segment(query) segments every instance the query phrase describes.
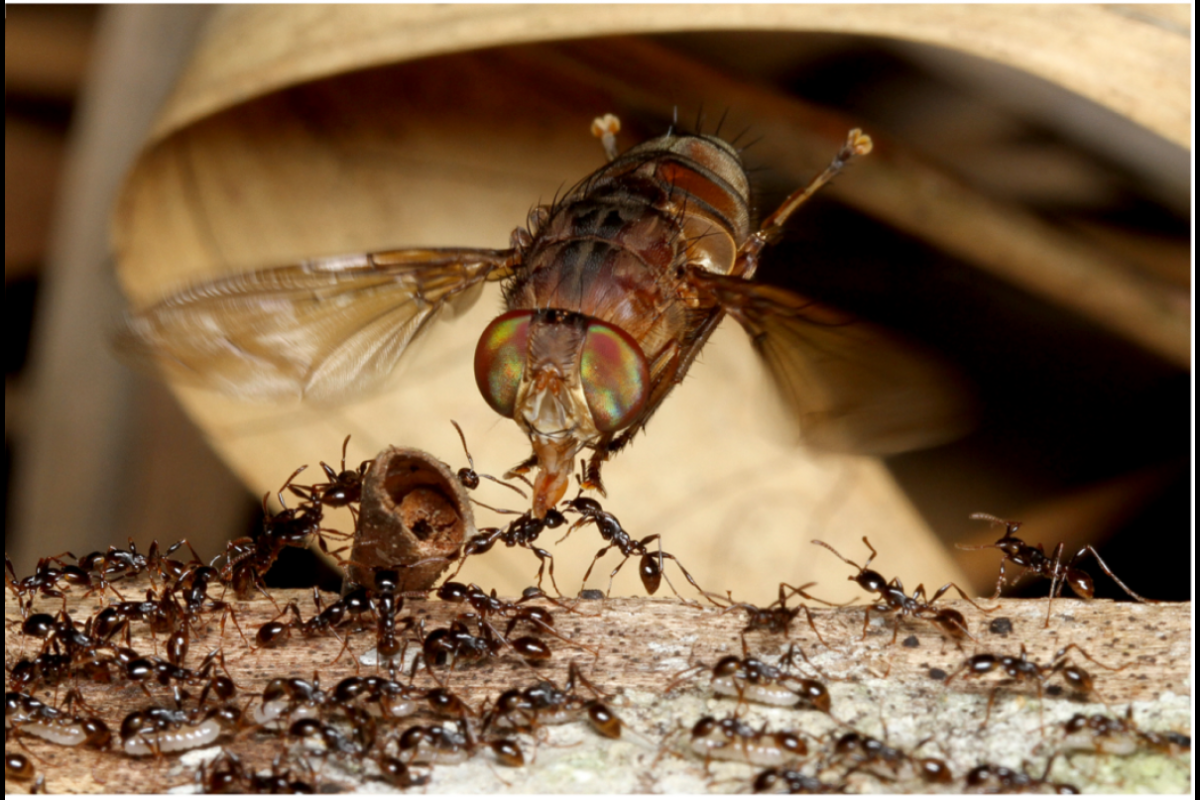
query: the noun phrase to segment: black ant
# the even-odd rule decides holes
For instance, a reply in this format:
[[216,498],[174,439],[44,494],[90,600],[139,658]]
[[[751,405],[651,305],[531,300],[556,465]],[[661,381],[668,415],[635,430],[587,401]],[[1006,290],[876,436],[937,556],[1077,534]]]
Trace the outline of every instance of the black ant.
[[[736,697],[739,705],[747,701],[768,705],[817,710],[831,715],[831,698],[827,688],[822,682],[795,676],[785,668],[794,665],[796,653],[811,666],[800,648],[792,644],[778,666],[769,664],[749,655],[743,638],[743,657],[724,656],[711,669],[710,687],[718,695]],[[708,669],[707,665],[699,663],[680,672],[665,691],[669,692],[685,679],[678,676],[700,669]]]
[[[742,631],[743,649],[745,649],[745,634],[758,631],[786,637],[790,631],[791,624],[800,613],[804,612],[809,626],[822,644],[829,647],[817,629],[811,612],[802,602],[793,608],[788,608],[786,604],[788,598],[796,595],[818,602],[826,603],[812,596],[803,591],[816,583],[808,583],[796,588],[783,582],[779,586],[779,598],[768,607],[762,608],[746,603],[737,603],[732,600],[731,594],[727,593],[730,605],[724,607],[722,614],[734,610],[744,610],[748,616],[746,627]],[[706,593],[710,600],[716,601],[714,595]]]
[[[640,556],[639,567],[639,576],[647,593],[654,596],[665,576],[663,559],[673,560],[689,582],[704,596],[708,596],[682,564],[677,557],[662,550],[660,534],[654,534],[635,541],[622,527],[616,516],[604,510],[598,502],[591,498],[577,497],[568,503],[567,509],[579,513],[580,517],[568,530],[564,540],[576,529],[590,522],[595,524],[602,538],[610,543],[597,552],[583,579],[584,587],[592,570],[598,561],[614,547],[625,557],[610,574],[610,582],[606,595],[610,594],[614,578],[629,559],[635,555]],[[659,542],[658,551],[652,552],[646,546],[655,541]],[[678,598],[683,599],[667,577],[667,583]]]
[[459,723],[461,730],[455,730],[446,725],[424,726],[413,726],[402,733],[398,740],[398,754],[408,764],[454,765],[462,763],[484,747],[490,748],[500,764],[511,767],[525,766],[525,758],[517,742],[511,739],[477,740],[465,719]]
[[975,513],[969,518],[985,521],[1005,528],[1005,534],[994,544],[972,546],[956,545],[960,550],[999,549],[1004,555],[1001,564],[993,600],[999,597],[1005,580],[1005,566],[1010,562],[1022,568],[1025,573],[1031,573],[1050,580],[1051,585],[1044,627],[1048,627],[1053,600],[1061,595],[1064,585],[1069,586],[1077,596],[1090,601],[1094,596],[1094,582],[1090,575],[1074,566],[1087,555],[1093,556],[1107,575],[1129,596],[1140,602],[1147,603],[1158,602],[1142,597],[1126,586],[1107,566],[1093,546],[1087,544],[1068,560],[1063,559],[1065,544],[1060,542],[1049,557],[1045,553],[1042,545],[1031,546],[1014,535],[1023,523],[1012,521],[1007,521],[986,513]]
[[[875,765],[885,767],[891,774],[890,778],[873,773],[880,780],[894,780],[902,777],[902,771],[907,765],[912,771],[911,777],[920,777],[925,783],[948,784],[954,780],[948,765],[941,759],[916,757],[875,738],[852,731],[839,737],[832,746],[832,765],[849,767],[842,777],[847,778],[853,773]],[[913,749],[918,749],[930,740],[925,739]],[[886,738],[886,724],[883,732]]]
[[[527,495],[517,487],[489,475],[475,472],[473,459],[466,444],[465,435],[457,422],[451,420],[451,423],[459,434],[469,466],[458,470],[457,476],[461,484],[468,490],[474,490],[479,487],[482,479],[487,479],[497,484],[505,487],[517,493],[523,498],[527,499]],[[490,506],[474,501],[479,505],[492,510]]]
[[[1043,686],[1055,673],[1061,673],[1068,687],[1082,696],[1095,693],[1093,677],[1087,671],[1071,663],[1067,656],[1068,650],[1075,649],[1086,658],[1101,667],[1113,671],[1122,671],[1127,665],[1116,668],[1106,666],[1097,661],[1076,644],[1072,643],[1056,652],[1050,664],[1040,665],[1027,659],[1025,647],[1022,643],[1020,656],[1004,656],[992,654],[977,654],[965,660],[960,668],[945,678],[945,684],[949,685],[957,676],[965,672],[968,677],[984,675],[999,669],[1004,671],[1010,680],[1035,683],[1040,701],[1043,694]],[[990,693],[984,722],[981,729],[987,725],[996,694],[1004,686],[997,686]]]
[[862,638],[866,639],[870,611],[895,615],[894,633],[890,644],[894,644],[898,636],[901,618],[908,616],[928,621],[949,637],[961,648],[960,642],[964,638],[975,639],[969,632],[967,621],[958,610],[946,608],[936,608],[934,604],[951,588],[955,588],[962,598],[985,614],[997,609],[984,609],[976,604],[956,583],[948,583],[935,592],[932,598],[927,598],[923,584],[918,586],[911,596],[906,595],[902,583],[898,577],[887,583],[880,573],[867,569],[878,554],[864,535],[863,541],[870,551],[870,556],[862,567],[843,556],[827,543],[817,540],[812,543],[826,548],[846,563],[859,570],[858,574],[847,577],[865,590],[879,595],[879,601],[865,610]]
[[[38,562],[33,575],[20,579],[16,577],[14,567],[7,555],[5,568],[6,586],[16,597],[23,616],[27,616],[32,609],[34,597],[38,595],[63,600],[63,610],[67,608],[66,594],[59,589],[61,585],[86,587],[93,592],[92,582],[87,572],[78,566],[65,564],[61,556],[42,558]],[[74,558],[69,552],[62,555]]]
[[[322,528],[323,508],[320,497],[293,484],[294,480],[308,465],[296,469],[276,494],[283,510],[273,514],[269,512],[267,504],[269,493],[264,494],[262,503],[264,516],[263,529],[258,538],[242,538],[230,542],[227,547],[221,577],[232,587],[239,598],[249,598],[251,583],[270,600],[262,579],[285,547],[304,547],[315,535],[323,551],[329,552],[322,533],[329,532]],[[284,497],[285,488],[303,500],[296,508],[288,507]]]
[[[623,724],[605,703],[603,695],[579,670],[573,661],[569,668],[567,684],[560,690],[552,681],[542,681],[529,688],[508,690],[499,696],[482,724],[484,730],[495,727],[531,733],[539,725],[556,725],[586,719],[599,734],[611,739],[621,738]],[[576,683],[587,687],[596,697],[590,699],[575,693]]]
[[188,710],[152,707],[132,712],[123,720],[121,727],[122,748],[126,754],[134,757],[151,756],[160,757],[167,753],[179,752],[209,746],[241,725],[241,711],[235,707],[227,706],[205,710],[201,708]]
[[31,760],[22,754],[5,752],[5,780],[29,781],[33,780],[36,774],[34,766]]
[[541,633],[545,633],[592,653],[599,659],[598,651],[562,635],[554,626],[554,618],[549,610],[536,606],[525,606],[521,604],[536,599],[546,599],[560,606],[566,607],[543,594],[540,589],[535,589],[515,602],[502,600],[497,597],[494,589],[489,595],[475,584],[465,585],[454,582],[446,582],[437,590],[437,597],[445,602],[458,603],[466,602],[482,620],[501,616],[509,619],[504,632],[504,639],[510,637],[516,626],[523,622],[529,624]]
[[11,727],[23,734],[28,734],[60,746],[105,750],[112,746],[112,733],[101,719],[84,718],[44,704],[30,695],[11,692],[6,694],[6,729]]
[[[440,628],[431,632],[423,641],[422,654],[426,668],[433,666],[444,666],[452,668],[459,663],[478,663],[488,658],[499,655],[505,645],[509,647],[526,661],[546,661],[552,654],[549,646],[536,637],[528,636],[511,640],[499,633],[490,623],[474,614],[460,614],[451,624],[449,628]],[[468,624],[473,619],[478,623],[479,635],[471,634]],[[414,663],[414,672],[418,666]]]
[[522,514],[510,522],[507,528],[484,528],[464,545],[459,567],[448,580],[453,581],[468,557],[486,553],[498,542],[502,542],[508,547],[522,547],[528,549],[539,559],[540,563],[537,580],[540,589],[547,566],[549,562],[549,575],[556,593],[561,594],[557,586],[554,575],[554,564],[552,555],[544,549],[532,546],[545,528],[558,528],[567,521],[557,509],[549,509],[544,517],[539,519],[530,513]]
[[290,622],[284,622],[277,618],[262,625],[254,638],[259,649],[280,647],[294,629],[306,638],[328,634],[342,642],[343,647],[335,662],[349,649],[349,641],[338,634],[336,628],[345,621],[347,614],[347,604],[342,600],[338,600],[323,609],[319,590],[315,585],[312,590],[314,604],[318,613],[305,621],[295,601],[291,601],[284,607],[283,616],[290,611],[294,620]]

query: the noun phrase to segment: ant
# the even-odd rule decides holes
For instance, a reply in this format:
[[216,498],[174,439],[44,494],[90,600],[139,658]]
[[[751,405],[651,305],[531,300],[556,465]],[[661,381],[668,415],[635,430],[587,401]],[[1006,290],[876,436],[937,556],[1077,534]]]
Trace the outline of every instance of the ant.
[[1171,731],[1165,733],[1141,731],[1133,720],[1133,703],[1128,706],[1123,719],[1097,714],[1090,715],[1076,714],[1062,725],[1063,739],[1061,747],[1065,750],[1084,751],[1113,755],[1131,755],[1143,748],[1174,756],[1191,749],[1190,736]]
[[690,746],[693,752],[704,757],[706,766],[711,759],[737,761],[755,766],[780,768],[792,763],[808,754],[808,746],[798,733],[792,731],[768,732],[766,726],[756,730],[735,716],[719,720],[707,715],[694,724],[691,733]]
[[347,470],[346,465],[346,453],[351,436],[347,435],[343,443],[340,471],[336,471],[322,460],[320,466],[328,479],[327,483],[320,483],[307,487],[308,495],[323,506],[335,508],[349,507],[357,526],[357,514],[355,506],[361,503],[363,484],[363,480],[373,464],[373,460],[363,461],[356,470]]
[[[829,647],[817,629],[811,611],[802,603],[793,608],[788,608],[786,604],[788,597],[797,595],[813,601],[825,603],[803,591],[816,583],[807,583],[800,587],[794,587],[782,582],[779,586],[779,598],[768,607],[760,608],[748,603],[735,603],[732,599],[731,593],[726,592],[730,605],[724,607],[722,614],[738,609],[746,611],[748,615],[747,625],[742,631],[743,649],[745,650],[745,634],[757,631],[788,637],[792,623],[802,610],[805,614],[808,624],[822,644]],[[716,602],[715,596],[710,593],[705,594],[711,601]],[[785,588],[790,592],[785,595]]]
[[562,607],[566,607],[543,594],[540,589],[534,589],[515,602],[502,600],[497,597],[495,590],[488,594],[475,584],[465,585],[454,582],[446,582],[437,590],[437,597],[445,602],[458,603],[466,602],[482,620],[498,616],[509,617],[503,638],[508,638],[519,623],[526,622],[540,632],[549,634],[563,641],[586,650],[599,658],[599,652],[562,635],[554,626],[554,620],[550,610],[536,606],[524,606],[520,604],[536,599],[546,599]]
[[[621,738],[623,723],[604,702],[603,695],[579,670],[573,661],[569,668],[567,684],[560,690],[553,682],[547,680],[525,689],[512,689],[501,694],[484,720],[483,729],[498,727],[529,733],[540,725],[564,724],[585,718],[600,735],[614,739]],[[591,699],[575,694],[576,682],[587,687],[596,697]]]
[[879,595],[878,603],[865,609],[862,639],[866,637],[871,611],[895,614],[894,635],[889,645],[894,645],[899,633],[901,618],[908,616],[928,621],[953,640],[960,649],[962,638],[975,639],[969,632],[968,625],[962,614],[956,610],[947,608],[939,609],[934,605],[952,586],[962,598],[986,614],[997,609],[984,609],[977,604],[954,582],[943,585],[931,598],[927,598],[923,584],[918,586],[911,596],[906,595],[903,585],[898,577],[888,582],[878,573],[867,568],[878,554],[864,535],[863,541],[870,551],[870,556],[862,567],[843,556],[830,545],[815,539],[813,543],[826,548],[843,561],[859,570],[858,574],[847,577],[865,590]]
[[199,708],[190,710],[152,707],[132,712],[123,719],[121,727],[122,748],[126,754],[134,757],[151,756],[160,757],[166,753],[181,752],[211,745],[240,726],[242,713],[236,707],[227,706],[205,710]]
[[[68,747],[83,747],[95,750],[107,750],[113,741],[111,732],[102,720],[94,718],[83,718],[44,704],[31,696],[14,692],[6,693],[5,709],[6,729],[10,727],[22,733],[31,735],[57,745]],[[68,698],[68,703],[77,702],[83,704],[73,692]]]
[[398,753],[409,764],[454,765],[463,763],[485,746],[490,749],[503,766],[520,767],[525,765],[525,758],[517,742],[512,739],[476,740],[464,718],[459,724],[461,730],[456,730],[446,725],[414,726],[403,732],[398,739]]
[[[712,667],[710,685],[715,694],[737,698],[739,706],[747,700],[767,705],[818,710],[831,716],[831,698],[826,686],[818,680],[801,678],[790,673],[783,665],[793,666],[796,652],[811,666],[800,648],[791,643],[779,666],[771,665],[749,655],[743,638],[743,657],[725,656]],[[681,671],[680,675],[698,669],[708,668],[703,663]],[[669,692],[684,679],[677,676],[665,691]]]
[[[323,552],[330,553],[322,533],[338,533],[320,527],[323,520],[322,498],[292,482],[308,465],[303,465],[292,473],[276,494],[283,510],[273,514],[268,508],[269,493],[264,494],[262,502],[264,518],[262,531],[257,538],[244,537],[230,542],[227,546],[221,578],[232,587],[240,600],[249,598],[251,583],[266,597],[271,599],[263,583],[263,578],[285,547],[304,547],[314,535]],[[288,507],[284,495],[284,490],[289,490],[303,501],[295,508]]]
[[458,567],[447,581],[452,581],[461,570],[468,557],[486,553],[498,542],[502,542],[508,547],[522,547],[528,549],[540,560],[537,582],[540,590],[548,561],[550,578],[555,591],[561,596],[554,577],[554,564],[552,555],[546,550],[532,545],[546,528],[558,528],[567,521],[557,509],[549,509],[544,517],[540,519],[527,512],[517,517],[504,529],[494,527],[482,529],[463,546],[461,559]]
[[[460,614],[451,624],[450,628],[438,628],[423,639],[422,654],[427,671],[433,665],[453,668],[457,663],[479,663],[489,657],[498,655],[505,644],[527,661],[546,661],[552,654],[550,648],[538,638],[529,636],[511,640],[501,635],[490,623],[474,614]],[[473,618],[478,624],[479,636],[471,634],[468,623]],[[414,663],[414,673],[418,666]]]
[[[284,607],[283,614],[292,613],[293,621],[289,623],[280,621],[279,617],[262,625],[254,638],[259,648],[277,648],[290,636],[290,631],[294,629],[307,638],[329,633],[343,643],[343,650],[335,659],[335,663],[349,648],[349,641],[341,637],[335,629],[345,621],[349,608],[353,607],[361,613],[366,610],[364,603],[358,602],[347,603],[345,599],[339,600],[322,609],[319,589],[315,585],[312,590],[314,603],[318,614],[305,621],[295,601],[291,601]],[[356,601],[360,598],[355,594]]]
[[[1020,656],[1004,656],[992,654],[977,654],[965,660],[960,668],[945,678],[944,682],[947,686],[959,675],[965,672],[968,677],[980,676],[1001,668],[1012,681],[1035,682],[1040,700],[1043,694],[1043,686],[1055,673],[1061,673],[1066,684],[1079,695],[1095,694],[1093,678],[1087,671],[1071,663],[1067,656],[1068,650],[1075,649],[1086,658],[1101,667],[1113,671],[1122,671],[1128,664],[1117,668],[1109,667],[1097,661],[1076,644],[1072,643],[1056,652],[1050,664],[1040,665],[1027,659],[1025,647],[1022,643]],[[989,695],[986,715],[981,730],[987,726],[996,693],[1004,686],[996,686]]]
[[[635,541],[622,527],[616,516],[604,510],[598,501],[580,496],[569,502],[567,508],[579,514],[580,518],[568,530],[561,541],[566,539],[574,530],[590,522],[595,524],[602,538],[610,543],[598,551],[584,576],[581,592],[597,562],[614,547],[625,557],[610,574],[610,581],[606,596],[611,594],[612,583],[616,575],[631,557],[640,555],[639,576],[647,593],[654,596],[665,576],[663,559],[672,559],[683,573],[687,580],[704,596],[708,596],[682,564],[677,557],[662,550],[660,534],[654,534]],[[657,552],[648,551],[647,545],[658,540],[659,545]],[[678,598],[683,599],[667,577],[667,583]]]
[[1142,603],[1153,603],[1158,602],[1143,597],[1130,589],[1111,571],[1092,545],[1086,545],[1067,561],[1063,557],[1065,544],[1060,542],[1048,558],[1042,545],[1031,546],[1014,535],[1021,526],[1021,522],[1007,521],[986,513],[974,513],[969,518],[985,521],[1005,528],[1005,534],[993,544],[972,546],[956,545],[961,550],[999,549],[1004,555],[1001,564],[993,600],[999,597],[1005,580],[1005,566],[1010,562],[1022,568],[1024,573],[1031,573],[1050,580],[1051,584],[1044,627],[1048,628],[1053,600],[1061,595],[1064,585],[1069,586],[1077,596],[1090,601],[1094,596],[1094,582],[1091,576],[1074,566],[1087,555],[1093,556],[1107,575],[1129,596]]
[[[993,764],[982,764],[974,768],[965,776],[965,788],[968,793],[1028,793],[1038,790],[1047,789],[1056,794],[1079,794],[1079,789],[1071,784],[1048,782],[1048,777],[1055,758],[1051,756],[1040,777],[1034,777],[1024,772]],[[1029,765],[1023,765],[1027,771]]]
[[188,669],[156,657],[135,658],[124,665],[129,680],[139,683],[146,694],[151,695],[146,685],[153,681],[165,687],[174,682],[178,685],[203,686],[199,701],[203,706],[210,693],[222,701],[227,701],[235,695],[237,687],[225,664],[223,652],[218,648],[207,655],[196,669]]
[[[16,597],[23,617],[27,617],[32,608],[34,598],[38,595],[62,600],[64,612],[67,607],[66,594],[59,589],[61,585],[89,587],[90,592],[95,590],[86,571],[79,567],[65,564],[60,556],[43,558],[38,561],[33,575],[20,579],[16,577],[13,564],[6,554],[5,576],[6,586]],[[73,557],[69,552],[61,555]]]
[[[476,472],[474,468],[474,462],[466,443],[465,435],[457,422],[451,419],[451,423],[459,434],[469,466],[458,470],[457,476],[461,484],[468,490],[475,490],[480,486],[481,480],[485,478],[493,482],[510,489],[517,493],[523,498],[527,499],[527,495],[519,488],[489,475]],[[474,501],[479,505],[492,510],[490,506]]]
[[[849,763],[850,767],[842,777],[848,778],[852,773],[873,765],[885,766],[891,773],[891,779],[871,772],[880,780],[899,779],[906,765],[915,771],[915,777],[919,777],[927,783],[948,784],[953,781],[953,776],[947,764],[939,758],[919,758],[904,752],[878,739],[852,731],[838,738],[832,746],[832,762],[838,766]],[[919,748],[929,740],[919,742],[915,749]],[[886,739],[886,723],[883,731]]]
[[35,776],[35,769],[31,760],[25,756],[18,753],[13,753],[5,752],[5,780],[29,781],[33,780]]
[[751,785],[752,791],[757,794],[763,793],[812,794],[843,793],[848,786],[844,783],[836,786],[824,783],[815,777],[805,775],[795,769],[783,769],[772,767],[756,775]]
[[[153,581],[155,574],[162,581],[177,580],[189,566],[198,565],[204,563],[186,538],[161,551],[157,540],[152,541],[146,554],[140,553],[133,539],[128,538],[128,550],[123,550],[110,546],[105,553],[94,552],[78,560],[79,566],[89,572],[95,573],[103,578],[119,573],[121,578],[128,579],[144,574],[150,574]],[[169,557],[185,545],[191,553],[193,559],[185,564]]]

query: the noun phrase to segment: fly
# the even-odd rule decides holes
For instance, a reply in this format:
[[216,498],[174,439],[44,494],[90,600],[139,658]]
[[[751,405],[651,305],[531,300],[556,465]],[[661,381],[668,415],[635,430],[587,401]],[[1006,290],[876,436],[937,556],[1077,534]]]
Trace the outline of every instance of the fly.
[[323,404],[357,396],[380,383],[439,312],[485,282],[502,282],[505,310],[484,329],[475,352],[474,372],[482,397],[498,414],[513,419],[529,438],[533,453],[511,473],[536,470],[532,511],[540,519],[564,497],[577,457],[589,450],[581,488],[603,492],[602,463],[632,441],[687,372],[724,316],[732,316],[747,330],[810,446],[842,452],[895,452],[943,442],[964,430],[965,416],[952,378],[921,352],[882,330],[787,290],[754,280],[764,249],[781,236],[786,219],[852,160],[871,151],[872,140],[856,128],[825,170],[790,196],[755,229],[751,223],[750,184],[738,149],[716,136],[672,132],[618,153],[618,118],[608,115],[592,122],[608,161],[553,204],[534,208],[525,227],[514,230],[509,249],[411,249],[319,259],[217,279],[191,287],[130,315],[118,341],[125,353],[160,366],[168,377],[250,399],[304,398]]

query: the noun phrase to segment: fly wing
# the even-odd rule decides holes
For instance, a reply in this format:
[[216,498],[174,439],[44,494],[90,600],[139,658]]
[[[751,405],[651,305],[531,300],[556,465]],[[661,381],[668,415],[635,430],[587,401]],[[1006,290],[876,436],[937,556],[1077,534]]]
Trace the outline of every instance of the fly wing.
[[516,256],[511,250],[431,249],[397,251],[322,259],[230,276],[188,288],[129,316],[117,337],[117,349],[131,360],[160,368],[170,380],[214,389],[230,395],[255,400],[302,398],[320,403],[342,402],[378,386],[392,371],[409,346],[439,312],[458,301],[473,299],[467,289],[508,276]]
[[962,436],[974,426],[974,399],[960,378],[935,357],[883,329],[781,288],[732,277],[704,276],[700,280],[713,291],[724,310],[740,322],[752,338],[755,349],[763,359],[782,398],[799,422],[801,437],[810,446],[834,452],[888,454],[934,446]]

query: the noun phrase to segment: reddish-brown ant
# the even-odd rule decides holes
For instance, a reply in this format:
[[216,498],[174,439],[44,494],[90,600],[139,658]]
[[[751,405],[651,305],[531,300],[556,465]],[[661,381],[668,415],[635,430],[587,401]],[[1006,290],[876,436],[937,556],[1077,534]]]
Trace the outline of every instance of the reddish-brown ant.
[[1051,757],[1047,763],[1041,777],[1034,777],[1024,772],[993,764],[981,764],[970,771],[965,778],[965,788],[968,793],[1030,793],[1046,789],[1055,794],[1079,794],[1078,788],[1070,784],[1049,782],[1048,777],[1055,758]]
[[1087,544],[1068,560],[1063,559],[1065,544],[1060,542],[1048,558],[1042,545],[1031,546],[1014,535],[1023,523],[1005,520],[986,513],[975,513],[969,518],[984,521],[1005,528],[1005,535],[992,544],[975,546],[957,545],[962,550],[999,549],[1003,555],[993,600],[999,597],[1005,580],[1005,566],[1010,562],[1022,568],[1024,573],[1031,573],[1050,580],[1051,584],[1044,627],[1048,627],[1053,600],[1061,595],[1064,585],[1069,586],[1077,596],[1090,601],[1094,596],[1094,582],[1090,575],[1075,566],[1088,554],[1094,557],[1101,568],[1125,593],[1139,602],[1148,603],[1158,602],[1143,597],[1126,586],[1107,566],[1093,546]]
[[462,763],[484,747],[489,748],[503,766],[520,767],[525,765],[525,758],[516,741],[511,739],[500,739],[480,741],[473,735],[467,722],[463,720],[459,723],[460,731],[446,725],[424,726],[414,726],[403,732],[398,739],[398,753],[407,764],[425,764],[450,765]]
[[[622,527],[616,516],[604,510],[598,502],[591,498],[577,497],[567,505],[568,510],[578,513],[580,517],[568,530],[563,540],[579,527],[589,523],[595,524],[602,538],[610,543],[598,551],[584,576],[581,592],[597,562],[614,547],[625,557],[610,574],[610,581],[606,596],[611,593],[612,584],[616,575],[631,557],[639,555],[639,576],[647,593],[654,596],[665,577],[664,559],[672,559],[689,582],[704,596],[708,596],[682,564],[677,557],[662,550],[660,534],[654,534],[639,540],[633,539]],[[646,545],[656,541],[660,542],[657,551],[650,551]],[[683,599],[667,577],[668,584],[677,597]]]
[[918,586],[911,596],[906,595],[903,585],[898,577],[887,583],[880,573],[867,568],[878,554],[864,535],[863,541],[870,551],[870,556],[862,567],[843,556],[827,543],[817,540],[812,543],[826,548],[846,563],[860,571],[848,578],[867,591],[879,595],[879,601],[864,611],[863,639],[866,637],[871,611],[895,615],[894,633],[890,644],[894,644],[898,636],[901,619],[906,616],[928,621],[949,637],[961,648],[960,641],[964,638],[974,639],[969,632],[968,625],[962,614],[954,609],[938,608],[934,605],[950,588],[954,588],[962,598],[981,611],[987,613],[996,609],[984,609],[977,604],[954,582],[943,585],[931,598],[927,598],[923,584]]
[[[1019,656],[1005,656],[990,654],[977,654],[965,660],[960,668],[944,679],[947,686],[959,675],[965,673],[967,677],[980,676],[1000,669],[1013,681],[1031,682],[1037,687],[1038,697],[1042,698],[1044,684],[1054,675],[1060,672],[1069,688],[1082,696],[1095,693],[1093,678],[1088,672],[1072,663],[1067,656],[1069,650],[1075,649],[1086,658],[1101,667],[1113,671],[1120,671],[1129,666],[1109,667],[1097,661],[1079,646],[1073,643],[1058,650],[1049,664],[1041,665],[1026,659],[1026,647],[1022,644]],[[985,720],[981,728],[986,727],[996,694],[1003,686],[996,686],[989,695]]]
[[706,766],[712,759],[735,761],[762,767],[782,767],[795,762],[808,754],[808,747],[801,735],[793,731],[769,732],[765,726],[756,730],[735,716],[719,720],[706,715],[693,726],[689,744],[692,751],[704,757]]

